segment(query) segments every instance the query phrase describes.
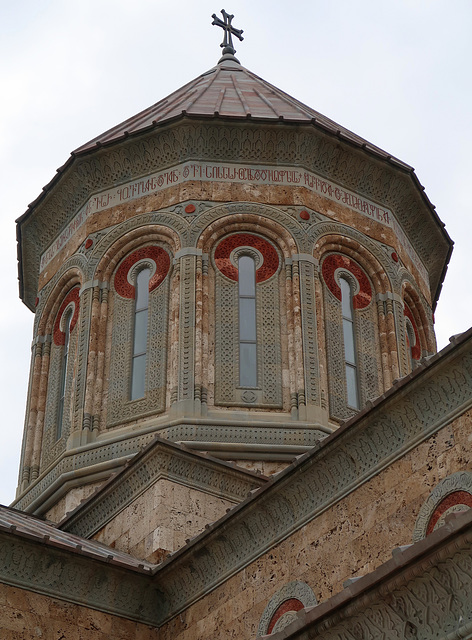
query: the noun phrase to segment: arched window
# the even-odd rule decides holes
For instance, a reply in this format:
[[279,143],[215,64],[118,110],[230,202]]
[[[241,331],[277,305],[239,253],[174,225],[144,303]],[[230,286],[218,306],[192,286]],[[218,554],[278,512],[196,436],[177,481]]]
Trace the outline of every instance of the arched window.
[[345,420],[351,417],[355,411],[360,410],[366,401],[376,397],[383,391],[378,364],[381,360],[378,321],[375,307],[372,303],[373,297],[373,288],[371,282],[363,268],[346,254],[328,254],[323,260],[321,269],[324,288],[324,304],[330,416],[338,420]]
[[106,424],[110,427],[120,425],[127,421],[165,411],[167,379],[167,342],[169,294],[171,257],[166,249],[158,245],[149,245],[135,250],[124,257],[119,264],[111,283],[112,329],[108,382],[108,389],[106,409]]
[[44,418],[44,434],[41,449],[41,467],[47,466],[65,447],[65,442],[72,429],[74,416],[75,380],[75,363],[78,341],[78,330],[76,326],[78,322],[80,306],[79,286],[75,286],[67,294],[62,301],[56,315],[52,329],[51,345],[48,351],[49,361],[46,402]]
[[411,372],[417,365],[417,364],[421,357],[421,347],[418,329],[414,315],[409,307],[405,302],[404,307],[405,329],[408,363]]
[[146,268],[138,272],[136,279],[135,307],[134,316],[133,339],[132,370],[131,380],[130,399],[133,400],[144,397],[145,393],[145,384],[147,352],[148,318],[149,304],[149,284],[151,273],[150,268]]
[[341,300],[344,348],[345,370],[347,394],[347,403],[351,408],[359,410],[360,406],[359,402],[358,379],[358,369],[355,339],[354,323],[353,304],[353,298],[351,286],[346,277],[341,276],[339,280],[341,291]]
[[411,370],[413,370],[415,366],[415,360],[413,356],[413,352],[416,345],[416,339],[413,327],[411,323],[407,317],[406,322],[406,337],[408,353],[409,358],[409,362]]
[[247,255],[240,255],[238,262],[239,306],[239,378],[240,386],[245,387],[257,387],[257,343],[256,320],[256,286],[255,277],[256,267],[254,258]]
[[247,232],[231,234],[220,240],[215,247],[213,256],[215,271],[215,361],[214,398],[215,405],[231,406],[252,406],[281,408],[283,404],[280,309],[279,276],[281,264],[279,253],[273,244],[261,236]]
[[67,377],[69,353],[71,325],[73,314],[73,309],[69,308],[66,313],[64,319],[64,342],[61,362],[60,379],[60,390],[58,404],[56,436],[56,440],[62,436],[63,426],[64,409],[67,387]]

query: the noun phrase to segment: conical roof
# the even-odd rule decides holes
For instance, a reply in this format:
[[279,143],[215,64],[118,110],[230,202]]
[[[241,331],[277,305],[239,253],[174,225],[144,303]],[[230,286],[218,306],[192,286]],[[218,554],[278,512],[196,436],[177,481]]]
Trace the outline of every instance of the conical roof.
[[[116,141],[183,116],[211,118],[219,117],[224,118],[263,121],[280,121],[303,124],[313,123],[360,146],[365,147],[386,159],[391,159],[390,155],[274,86],[264,80],[244,67],[233,56],[224,56],[216,66],[155,104],[76,149],[73,154],[79,154]],[[408,165],[396,160],[397,164],[409,169]]]

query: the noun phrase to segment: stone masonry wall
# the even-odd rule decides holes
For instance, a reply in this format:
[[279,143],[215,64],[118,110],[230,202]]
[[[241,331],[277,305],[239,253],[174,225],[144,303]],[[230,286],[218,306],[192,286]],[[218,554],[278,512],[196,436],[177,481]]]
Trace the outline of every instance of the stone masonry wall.
[[93,538],[109,546],[131,554],[137,558],[157,563],[161,561],[170,553],[184,546],[187,540],[204,530],[205,526],[219,519],[234,503],[226,499],[220,498],[161,478],[131,504],[120,512],[114,519],[95,534]]
[[389,559],[393,548],[410,544],[418,512],[431,491],[439,481],[457,471],[470,469],[470,434],[472,423],[472,412],[467,412],[382,472],[375,476],[302,528],[162,627],[159,631],[159,640],[215,640],[221,638],[255,638],[261,616],[270,598],[286,583],[295,580],[306,582],[314,591],[319,603],[343,589],[343,582],[349,578],[367,574]]
[[0,636],[2,640],[150,640],[157,640],[157,630],[139,623],[39,594],[6,585],[0,583]]

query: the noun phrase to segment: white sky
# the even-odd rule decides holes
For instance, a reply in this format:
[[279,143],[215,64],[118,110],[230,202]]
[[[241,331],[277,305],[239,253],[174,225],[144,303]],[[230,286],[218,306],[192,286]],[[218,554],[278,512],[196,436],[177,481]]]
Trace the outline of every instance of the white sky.
[[[216,64],[220,54],[221,30],[211,26],[211,14],[222,9],[214,0],[181,0],[175,3],[153,0],[0,0],[0,261],[2,272],[0,319],[0,388],[2,413],[0,423],[0,503],[10,504],[15,494],[27,388],[33,315],[18,299],[15,229],[14,220],[23,213],[77,146],[154,103]],[[224,9],[235,14],[234,27],[244,29],[245,42],[237,44],[237,55],[242,64],[268,81],[414,167],[419,178],[456,245],[436,314],[436,329],[439,349],[446,345],[450,336],[468,328],[471,323],[472,296],[464,290],[472,223],[468,189],[472,175],[472,86],[472,3],[468,0],[307,0],[234,0]]]

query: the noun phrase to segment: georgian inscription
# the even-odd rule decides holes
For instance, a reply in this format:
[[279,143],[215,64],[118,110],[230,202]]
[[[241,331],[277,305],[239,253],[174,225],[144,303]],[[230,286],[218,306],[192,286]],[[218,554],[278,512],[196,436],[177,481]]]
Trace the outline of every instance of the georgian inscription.
[[158,172],[149,176],[115,187],[94,195],[88,200],[48,248],[41,257],[40,273],[65,245],[77,230],[85,223],[86,219],[94,214],[111,207],[126,203],[146,195],[154,194],[170,186],[196,180],[211,181],[225,181],[233,183],[246,183],[287,186],[294,185],[302,186],[322,196],[346,206],[367,217],[393,229],[415,265],[427,283],[428,277],[424,266],[390,210],[383,208],[377,204],[309,171],[291,167],[274,167],[258,165],[241,165],[222,163],[188,162],[165,171]]

